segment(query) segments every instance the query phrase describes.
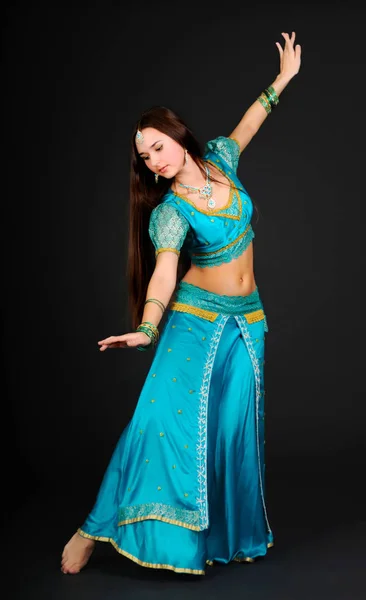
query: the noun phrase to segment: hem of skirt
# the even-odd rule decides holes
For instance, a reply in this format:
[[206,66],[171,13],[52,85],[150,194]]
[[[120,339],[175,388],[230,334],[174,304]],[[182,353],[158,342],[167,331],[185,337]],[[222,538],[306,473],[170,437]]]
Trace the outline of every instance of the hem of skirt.
[[195,531],[200,531],[199,526],[192,525],[184,522],[172,519],[167,518],[159,515],[145,515],[147,516],[133,518],[120,521],[117,524],[118,527],[143,521],[148,520],[156,520],[168,523],[179,526]]
[[205,575],[205,570],[192,569],[176,567],[172,565],[164,564],[158,564],[145,562],[136,557],[119,547],[113,538],[109,537],[99,536],[94,536],[89,534],[85,532],[80,528],[76,531],[83,537],[97,541],[107,542],[111,543],[115,550],[127,558],[140,565],[141,566],[149,568],[171,570],[178,573],[184,573],[198,575]]
[[[257,557],[254,558],[250,557],[245,557],[241,558],[235,558],[228,562],[238,562],[242,563],[245,562],[250,563],[254,563]],[[220,562],[221,561],[216,561],[215,559],[213,560],[206,560],[206,564],[210,566],[212,566],[216,563]],[[274,546],[273,542],[267,544],[267,549],[268,549]]]

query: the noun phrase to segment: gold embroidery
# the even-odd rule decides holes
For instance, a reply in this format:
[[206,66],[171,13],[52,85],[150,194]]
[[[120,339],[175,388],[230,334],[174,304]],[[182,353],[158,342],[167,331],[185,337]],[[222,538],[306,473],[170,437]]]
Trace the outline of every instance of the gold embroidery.
[[[191,314],[202,318],[207,320],[211,322],[215,321],[219,314],[219,313],[214,312],[199,308],[185,303],[173,302],[170,306],[170,310],[185,313]],[[263,309],[259,309],[250,313],[244,313],[244,316],[249,324],[260,321],[264,319],[264,313]],[[202,341],[206,340],[206,336],[202,336]],[[187,329],[191,332],[191,327]],[[188,357],[187,360],[191,360]]]
[[[229,198],[227,204],[222,207],[218,209],[207,210],[201,209],[192,201],[189,198],[179,194],[175,192],[173,192],[174,195],[180,198],[192,206],[199,212],[210,216],[217,213],[219,211],[228,209],[231,205],[233,201],[234,195],[234,187],[232,186],[230,187],[230,191]],[[226,216],[224,215],[217,215],[220,216]],[[227,179],[231,179],[228,176]],[[238,217],[234,218],[238,219]]]
[[200,531],[198,526],[193,525],[185,523],[181,521],[176,520],[165,517],[158,515],[152,514],[150,515],[142,516],[124,520],[117,523],[118,526],[122,526],[139,522],[146,520],[156,520],[168,523],[182,527],[188,529],[195,531]]
[[[214,312],[203,309],[183,303],[173,302],[170,307],[170,309],[175,311],[189,313],[199,317],[203,318],[212,322],[217,318],[218,314]],[[189,332],[192,328],[188,328]]]
[[247,313],[244,315],[246,319],[249,324],[260,321],[264,319],[264,314],[263,309],[260,309],[251,313]]
[[[237,190],[242,189],[235,186],[234,182],[225,171],[214,162],[210,160],[206,160],[206,162],[214,166],[218,169],[221,173],[230,183],[230,191],[229,198],[227,204],[220,208],[214,209],[207,211],[203,209],[198,208],[195,203],[185,196],[177,193],[171,190],[174,195],[179,198],[191,205],[199,212],[203,214],[210,215],[216,215],[220,217],[224,217],[236,220],[240,220],[242,211],[242,204],[239,192]],[[234,197],[234,193],[236,193],[238,201],[239,211],[239,216],[224,214],[217,214],[231,207]]]
[[156,256],[163,252],[167,252],[167,251],[176,253],[179,257],[180,253],[181,252],[174,248],[169,248],[169,247],[167,248],[160,248],[155,251],[155,256]]
[[113,539],[114,538],[99,536],[93,536],[88,534],[84,532],[80,529],[78,529],[78,533],[83,537],[94,540],[99,541],[107,542],[111,543],[116,550],[121,554],[125,556],[141,566],[152,568],[157,568],[171,570],[177,572],[188,573],[200,575],[205,575],[205,570],[190,569],[175,567],[171,565],[163,564],[158,564],[150,563],[142,561],[136,557],[120,548],[117,544]]
[[227,245],[215,251],[208,252],[194,253],[193,252],[192,256],[200,256],[198,257],[204,256],[208,256],[213,255],[226,250],[236,244],[240,239],[244,237],[250,228],[250,223],[245,230],[245,231],[240,234],[234,241]]

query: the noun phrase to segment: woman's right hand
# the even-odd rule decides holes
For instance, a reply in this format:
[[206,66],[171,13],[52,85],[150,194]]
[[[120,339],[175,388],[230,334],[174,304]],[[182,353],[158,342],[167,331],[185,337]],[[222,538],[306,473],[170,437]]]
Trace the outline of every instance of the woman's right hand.
[[151,341],[148,335],[142,332],[137,332],[133,333],[129,333],[118,336],[111,336],[100,341],[98,343],[100,351],[104,351],[109,348],[120,348],[142,346],[148,346],[151,342]]

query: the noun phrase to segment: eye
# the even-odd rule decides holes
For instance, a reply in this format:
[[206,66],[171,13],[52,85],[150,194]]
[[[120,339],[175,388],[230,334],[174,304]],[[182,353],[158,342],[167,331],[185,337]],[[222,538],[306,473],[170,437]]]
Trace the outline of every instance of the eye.
[[143,158],[141,159],[145,161],[149,159],[149,157],[148,157],[144,156],[146,157],[140,157]]
[[160,151],[163,147],[162,144],[161,146],[156,148],[156,151]]

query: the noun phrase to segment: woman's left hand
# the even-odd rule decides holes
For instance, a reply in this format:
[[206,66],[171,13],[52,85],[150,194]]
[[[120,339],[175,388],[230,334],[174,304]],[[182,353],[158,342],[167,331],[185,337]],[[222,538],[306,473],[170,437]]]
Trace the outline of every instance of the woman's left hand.
[[281,33],[285,40],[285,45],[283,49],[279,42],[276,42],[279,51],[280,57],[280,75],[287,79],[291,79],[293,77],[299,72],[301,61],[301,47],[298,43],[294,48],[295,32],[292,32],[291,39],[288,33]]

